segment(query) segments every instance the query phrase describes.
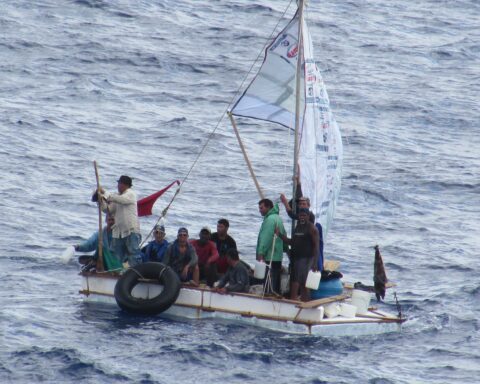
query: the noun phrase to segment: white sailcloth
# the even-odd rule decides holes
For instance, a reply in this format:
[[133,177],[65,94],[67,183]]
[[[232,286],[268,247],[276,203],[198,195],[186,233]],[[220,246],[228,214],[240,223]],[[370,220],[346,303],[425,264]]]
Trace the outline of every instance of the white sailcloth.
[[[320,73],[313,56],[313,48],[306,20],[302,22],[303,46],[300,111],[299,148],[299,162],[303,195],[311,199],[311,209],[314,213],[317,221],[322,225],[325,238],[333,218],[341,183],[341,168],[343,156],[343,149],[340,131],[331,111],[327,92]],[[233,115],[247,117],[274,122],[293,129],[295,122],[295,84],[296,68],[299,49],[298,34],[299,12],[295,16],[266,49],[264,61],[257,75],[230,110]]]

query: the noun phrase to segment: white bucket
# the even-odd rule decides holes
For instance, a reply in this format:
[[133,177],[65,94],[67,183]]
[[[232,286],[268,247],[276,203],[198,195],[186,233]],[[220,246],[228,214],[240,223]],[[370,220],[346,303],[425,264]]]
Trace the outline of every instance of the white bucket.
[[306,282],[305,286],[309,289],[316,290],[319,288],[321,277],[321,272],[317,272],[309,271]]
[[365,291],[359,290],[355,290],[355,288],[352,292],[352,296],[351,301],[352,305],[355,305],[357,308],[356,314],[362,315],[368,313],[368,308],[370,303],[371,297],[371,293]]
[[264,279],[265,277],[266,271],[266,267],[267,267],[265,263],[261,261],[256,261],[254,267],[254,277],[258,279]]
[[334,318],[340,315],[340,305],[337,303],[332,303],[325,306],[324,309],[325,316],[328,318]]
[[347,318],[354,318],[356,313],[357,308],[353,305],[345,303],[341,303],[340,306],[340,315]]

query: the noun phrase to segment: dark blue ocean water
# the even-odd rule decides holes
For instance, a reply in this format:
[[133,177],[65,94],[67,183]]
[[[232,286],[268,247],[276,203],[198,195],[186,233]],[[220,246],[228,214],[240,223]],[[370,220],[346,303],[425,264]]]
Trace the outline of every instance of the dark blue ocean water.
[[[287,335],[219,321],[175,321],[126,315],[115,308],[82,303],[77,263],[61,264],[60,256],[66,247],[88,237],[97,225],[96,207],[88,201],[95,182],[92,160],[99,161],[101,182],[111,190],[120,174],[130,174],[139,197],[149,195],[175,179],[185,176],[287,6],[288,0],[191,0],[115,1],[93,0],[46,1],[4,0],[0,5],[0,163],[2,167],[0,245],[0,383],[106,383],[129,382],[156,383],[475,383],[480,381],[480,263],[479,259],[480,147],[480,4],[477,0],[311,1],[308,14],[316,52],[345,144],[343,183],[336,219],[327,239],[326,257],[341,260],[341,271],[355,280],[371,283],[373,268],[373,244],[380,244],[389,278],[397,283],[396,291],[408,320],[401,333],[370,337],[329,339]],[[244,258],[253,261],[256,235],[261,219],[257,211],[257,196],[228,122],[223,119],[167,217],[167,237],[172,239],[179,224],[186,224],[194,234],[205,224],[214,227],[217,217],[227,216]],[[279,128],[243,121],[239,126],[263,187],[271,198],[289,190],[289,133]],[[156,218],[141,219],[142,232],[147,233]],[[386,303],[394,313],[393,290],[387,293]],[[171,194],[158,202],[158,212],[165,206]]]

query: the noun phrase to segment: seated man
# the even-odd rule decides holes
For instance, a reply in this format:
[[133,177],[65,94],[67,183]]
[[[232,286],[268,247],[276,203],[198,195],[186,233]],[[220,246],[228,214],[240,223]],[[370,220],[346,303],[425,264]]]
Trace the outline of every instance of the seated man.
[[147,246],[142,249],[142,258],[144,262],[163,262],[164,256],[166,251],[169,244],[165,237],[165,230],[164,226],[160,225],[155,225],[153,232],[154,236],[154,240],[150,241]]
[[188,282],[198,286],[199,282],[199,277],[198,258],[194,248],[188,241],[188,230],[182,226],[178,231],[176,240],[168,246],[164,258],[164,264],[170,266],[178,275],[182,282]]
[[225,274],[228,268],[228,263],[226,255],[228,250],[232,248],[237,249],[236,241],[227,233],[229,228],[229,221],[224,218],[220,218],[217,223],[217,231],[211,235],[211,239],[216,245],[219,257],[215,262],[218,274]]
[[215,243],[210,240],[211,232],[208,227],[203,227],[199,234],[199,239],[192,240],[191,243],[195,250],[198,257],[198,262],[200,278],[202,280],[206,280],[208,286],[212,288],[214,283],[217,279],[217,270],[215,262],[218,260],[219,256]]
[[227,252],[227,259],[229,266],[226,274],[221,278],[218,285],[214,290],[219,293],[237,292],[241,292],[248,293],[249,289],[249,277],[247,269],[243,263],[239,259],[238,251],[234,248],[230,248]]
[[[74,247],[75,251],[84,252],[90,252],[95,251],[92,257],[83,258],[78,260],[81,264],[85,264],[84,270],[89,270],[94,268],[96,264],[96,260],[98,259],[99,251],[98,246],[99,232],[97,231],[91,235],[89,239],[79,244],[75,244]],[[103,249],[110,251],[110,255],[114,252],[110,249],[112,242],[112,228],[115,223],[115,217],[111,214],[106,214],[106,225],[102,231],[102,239]],[[109,265],[106,261],[104,255],[104,267],[107,271],[109,269],[113,269],[117,266]]]

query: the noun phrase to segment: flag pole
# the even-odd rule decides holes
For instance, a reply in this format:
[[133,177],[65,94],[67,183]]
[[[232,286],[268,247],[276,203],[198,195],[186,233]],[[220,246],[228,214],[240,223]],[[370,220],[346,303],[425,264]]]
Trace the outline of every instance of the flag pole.
[[96,180],[97,187],[97,191],[98,217],[99,222],[98,243],[98,257],[96,267],[97,272],[104,272],[103,255],[103,241],[102,218],[102,199],[103,197],[100,191],[101,187],[100,186],[99,175],[96,161],[94,159],[94,165]]
[[227,112],[229,117],[235,133],[240,147],[242,152],[251,176],[255,184],[257,190],[261,199],[264,199],[264,194],[259,184],[257,179],[250,161],[246,152],[246,150],[240,137],[240,135],[235,121],[231,112]]

